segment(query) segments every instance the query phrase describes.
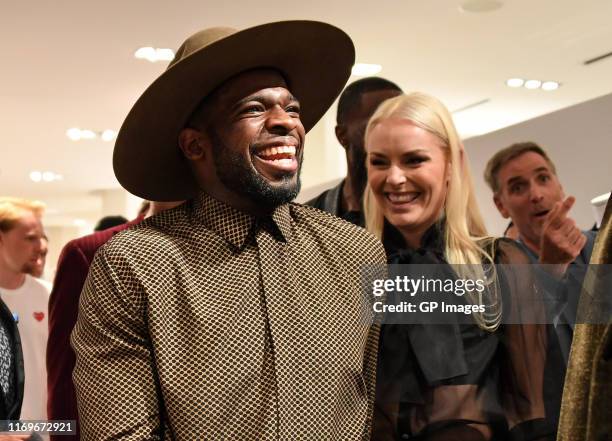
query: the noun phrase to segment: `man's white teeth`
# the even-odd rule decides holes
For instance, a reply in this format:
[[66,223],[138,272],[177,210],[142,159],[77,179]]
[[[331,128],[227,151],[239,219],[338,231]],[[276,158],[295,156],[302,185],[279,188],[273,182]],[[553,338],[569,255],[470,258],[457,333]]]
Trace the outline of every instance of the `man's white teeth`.
[[408,192],[406,193],[388,193],[388,197],[391,202],[396,203],[400,203],[411,202],[416,199],[419,195],[419,193],[412,192]]
[[284,154],[295,155],[296,151],[295,146],[279,146],[277,147],[273,147],[267,148],[258,153],[258,156],[263,157],[267,157],[276,155],[280,154]]

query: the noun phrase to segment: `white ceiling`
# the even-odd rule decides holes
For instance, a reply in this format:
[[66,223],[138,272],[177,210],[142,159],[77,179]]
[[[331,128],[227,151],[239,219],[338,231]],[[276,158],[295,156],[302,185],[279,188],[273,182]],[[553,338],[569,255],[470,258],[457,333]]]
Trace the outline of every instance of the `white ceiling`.
[[[136,98],[166,68],[162,63],[153,64],[133,57],[134,50],[142,46],[177,48],[187,35],[203,28],[222,25],[242,28],[271,21],[290,19],[310,19],[326,21],[344,29],[355,41],[358,62],[382,64],[381,75],[396,82],[406,90],[421,90],[440,97],[452,111],[486,99],[487,103],[454,115],[464,138],[485,133],[612,92],[612,57],[586,67],[583,61],[612,51],[612,0],[506,0],[500,10],[477,14],[461,12],[460,1],[444,0],[311,1],[305,2],[250,1],[236,0],[231,2],[115,0],[99,1],[68,0],[21,2],[4,0],[0,20],[0,193],[50,200],[70,199],[86,206],[92,190],[118,187],[111,168],[112,145],[99,140],[72,142],[64,134],[69,127],[117,130]],[[562,82],[562,88],[553,92],[507,88],[504,80],[515,76]],[[64,175],[63,181],[47,184],[34,184],[28,179],[31,170],[49,170]]]

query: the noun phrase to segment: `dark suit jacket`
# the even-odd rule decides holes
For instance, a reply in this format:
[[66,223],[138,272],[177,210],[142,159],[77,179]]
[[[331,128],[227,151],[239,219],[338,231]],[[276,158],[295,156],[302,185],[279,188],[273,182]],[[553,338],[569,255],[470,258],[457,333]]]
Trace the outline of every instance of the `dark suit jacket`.
[[[74,386],[72,380],[72,373],[75,363],[75,355],[70,345],[70,336],[77,319],[80,294],[84,285],[91,263],[97,250],[109,240],[115,234],[142,220],[138,217],[136,220],[70,241],[64,246],[59,259],[53,287],[49,302],[49,335],[46,355],[48,396],[47,411],[49,420],[78,420],[78,416]],[[51,436],[51,440],[64,441],[79,440],[78,436]]]

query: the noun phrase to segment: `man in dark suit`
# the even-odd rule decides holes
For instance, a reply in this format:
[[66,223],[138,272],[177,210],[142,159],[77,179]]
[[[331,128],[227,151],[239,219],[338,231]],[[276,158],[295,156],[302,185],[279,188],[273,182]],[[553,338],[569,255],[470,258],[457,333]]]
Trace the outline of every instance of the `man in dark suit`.
[[[135,220],[70,241],[64,247],[60,256],[54,283],[49,302],[49,336],[46,356],[47,364],[47,379],[48,394],[47,411],[49,420],[78,420],[76,399],[72,377],[76,357],[70,345],[70,335],[77,319],[78,313],[79,298],[96,251],[116,234],[159,212],[179,205],[181,202],[152,202],[147,213],[139,216]],[[73,436],[51,436],[52,440],[64,441],[79,440],[78,432]]]
[[347,162],[347,176],[336,186],[327,190],[308,202],[307,204],[342,218],[360,226],[365,226],[361,208],[363,195],[367,180],[367,176],[365,163],[366,157],[364,145],[365,129],[370,118],[381,103],[386,100],[401,94],[402,90],[395,83],[379,77],[367,77],[356,81],[347,86],[339,97],[337,113],[337,124],[335,130],[336,136],[345,151]]

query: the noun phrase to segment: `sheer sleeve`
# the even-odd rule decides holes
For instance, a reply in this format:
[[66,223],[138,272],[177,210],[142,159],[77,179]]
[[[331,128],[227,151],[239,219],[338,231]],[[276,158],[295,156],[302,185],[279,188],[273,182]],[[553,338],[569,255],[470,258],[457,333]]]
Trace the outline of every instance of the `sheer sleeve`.
[[[528,257],[514,242],[506,240],[497,240],[495,257],[502,294],[504,312],[502,325],[500,329],[502,346],[500,353],[501,360],[500,379],[501,403],[510,433],[510,439],[519,441],[536,440],[555,440],[556,418],[552,413],[555,406],[551,404],[555,382],[562,381],[562,375],[549,376],[551,346],[554,342],[551,330],[547,324],[545,303],[542,298],[543,294],[534,271],[535,267],[531,265]],[[562,383],[555,386],[562,391]]]

